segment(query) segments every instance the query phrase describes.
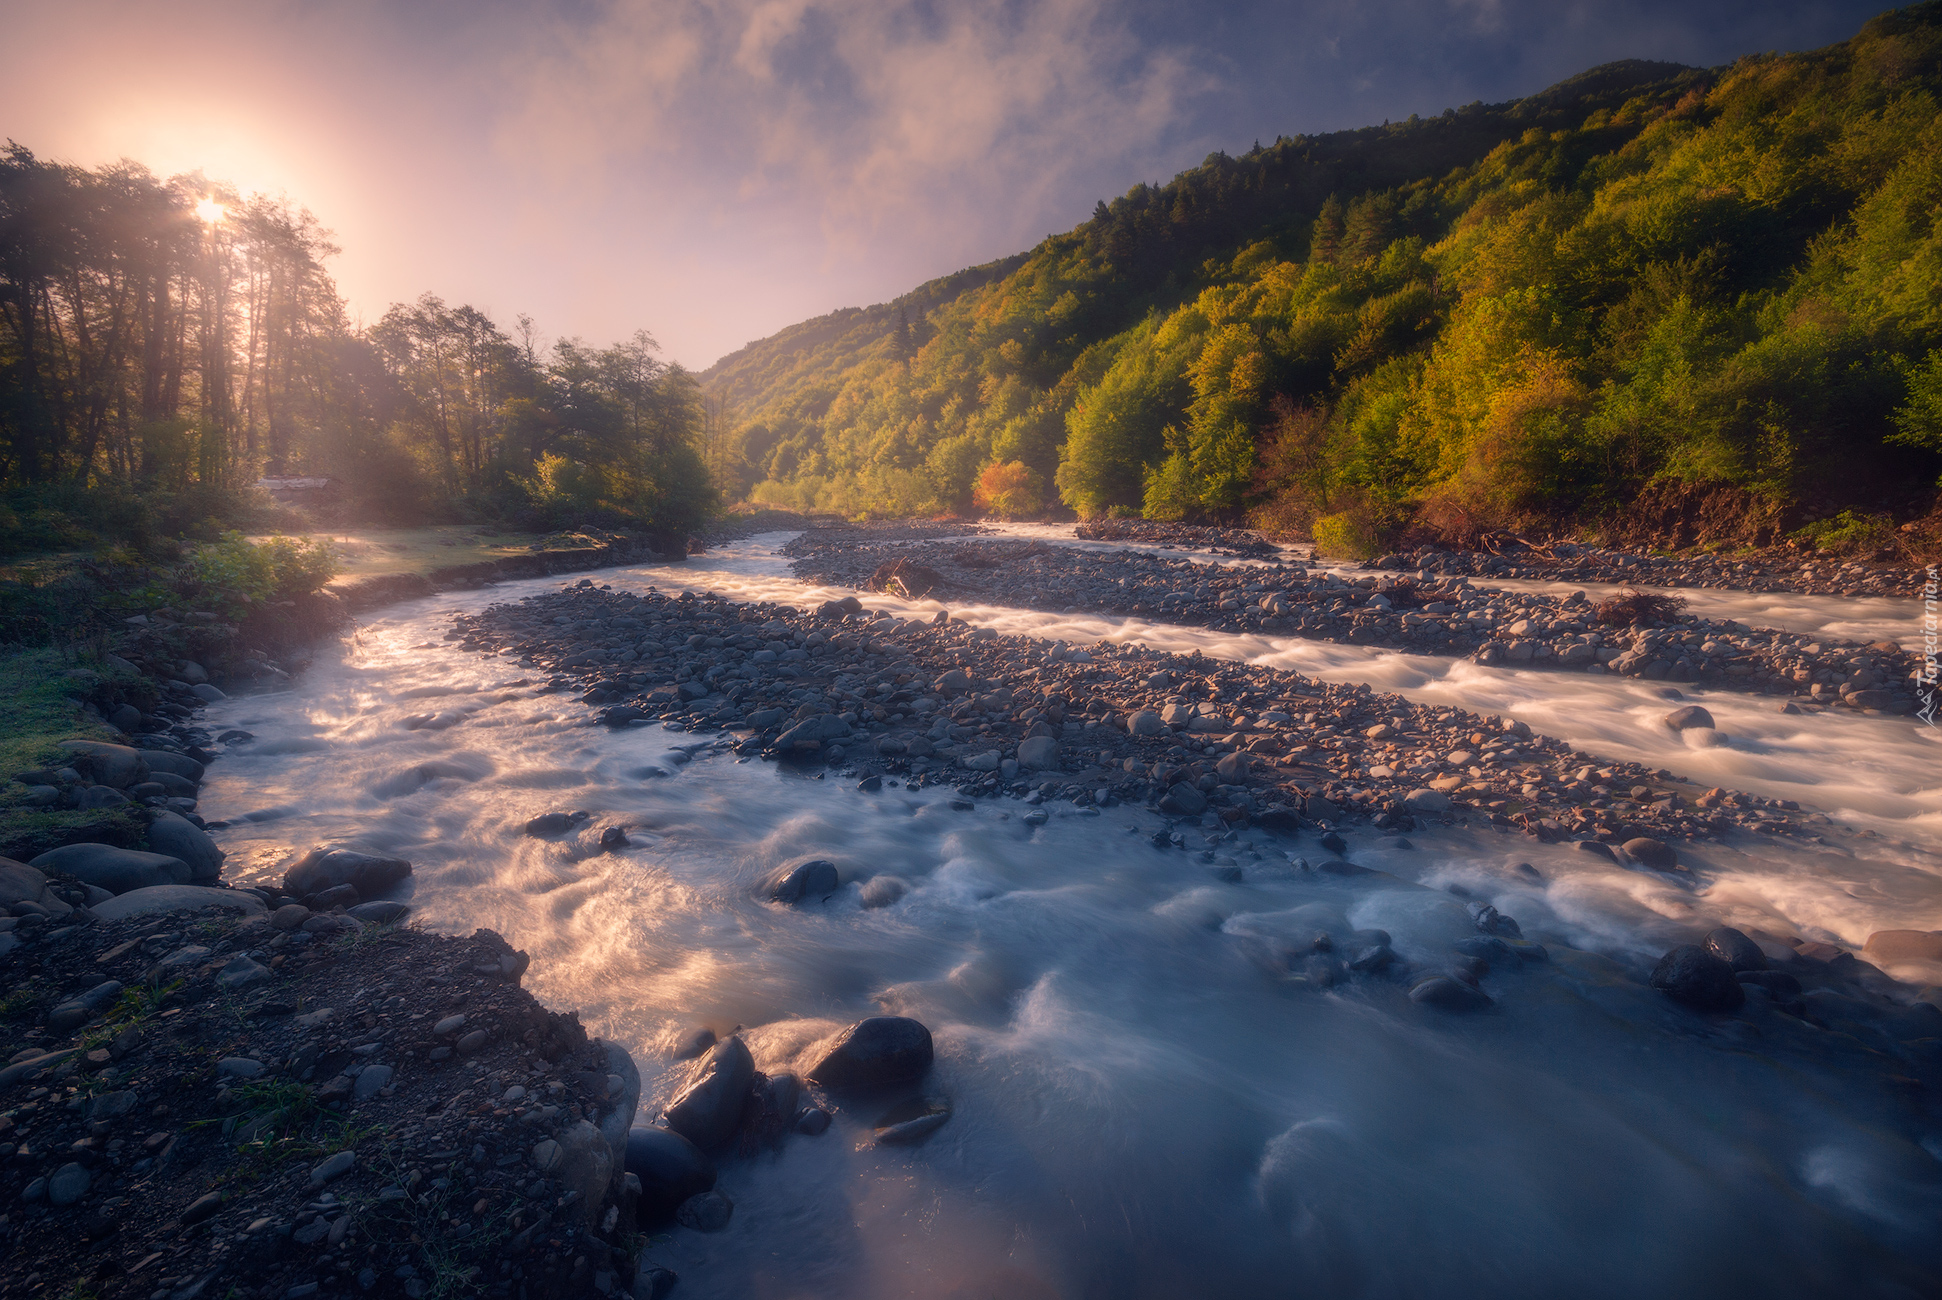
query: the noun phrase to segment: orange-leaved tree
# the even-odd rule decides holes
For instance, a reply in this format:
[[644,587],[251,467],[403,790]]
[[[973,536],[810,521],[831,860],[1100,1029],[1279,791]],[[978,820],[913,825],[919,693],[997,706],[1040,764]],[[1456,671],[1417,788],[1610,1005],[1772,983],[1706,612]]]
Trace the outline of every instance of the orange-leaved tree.
[[981,473],[973,491],[973,503],[980,511],[1005,518],[1019,518],[1039,513],[1043,504],[1043,485],[1041,477],[1020,460],[1006,463],[993,463]]

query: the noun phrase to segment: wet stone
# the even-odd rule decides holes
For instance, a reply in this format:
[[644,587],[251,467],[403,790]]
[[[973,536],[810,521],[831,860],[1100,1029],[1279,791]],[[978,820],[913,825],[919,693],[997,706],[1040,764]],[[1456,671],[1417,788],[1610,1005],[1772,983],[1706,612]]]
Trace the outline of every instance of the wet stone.
[[1742,1005],[1745,996],[1729,963],[1696,945],[1682,945],[1667,952],[1651,973],[1650,984],[1673,1000],[1701,1011],[1731,1011]]

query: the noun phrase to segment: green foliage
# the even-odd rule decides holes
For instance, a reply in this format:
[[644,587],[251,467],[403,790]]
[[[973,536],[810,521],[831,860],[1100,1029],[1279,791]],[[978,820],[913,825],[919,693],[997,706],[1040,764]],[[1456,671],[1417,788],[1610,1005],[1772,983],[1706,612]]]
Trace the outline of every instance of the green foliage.
[[[1735,485],[1777,500],[1865,501],[1942,469],[1942,5],[1887,14],[1838,47],[1703,70],[1636,62],[1606,65],[1517,103],[1452,110],[1435,119],[1279,142],[1239,158],[1218,154],[1163,186],[1139,186],[1022,257],[928,286],[897,304],[823,318],[746,348],[701,378],[736,403],[739,445],[760,500],[861,512],[928,503],[961,508],[969,466],[1019,462],[1050,479],[1065,504],[1084,517],[1131,510],[1163,518],[1256,516],[1300,527],[1358,500],[1380,521],[1411,511],[1476,531],[1572,512],[1615,512],[1654,477]],[[1298,474],[1273,447],[1282,408],[1314,412]],[[1330,535],[1346,547],[1368,543],[1337,520]],[[910,321],[916,347],[905,363],[898,313]]]
[[1846,554],[1870,552],[1893,543],[1894,525],[1891,517],[1881,514],[1843,510],[1833,517],[1808,524],[1793,534],[1796,538],[1813,544],[1817,549]]
[[180,599],[198,608],[213,608],[235,621],[272,599],[287,599],[317,592],[337,573],[336,559],[327,541],[276,536],[256,544],[233,530],[216,541],[192,547],[173,578]]

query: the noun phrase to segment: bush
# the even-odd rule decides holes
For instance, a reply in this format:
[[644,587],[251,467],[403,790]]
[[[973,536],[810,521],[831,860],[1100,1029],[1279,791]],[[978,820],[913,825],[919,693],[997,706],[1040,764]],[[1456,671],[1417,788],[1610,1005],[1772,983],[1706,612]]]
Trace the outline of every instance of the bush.
[[1019,460],[1007,463],[990,465],[980,474],[973,492],[973,504],[980,510],[998,517],[1014,519],[1035,515],[1041,511],[1043,504],[1043,483],[1041,477]]
[[1893,521],[1889,516],[1881,514],[1857,514],[1850,510],[1844,510],[1832,518],[1813,522],[1796,531],[1792,536],[1814,545],[1817,549],[1847,554],[1869,552],[1892,545],[1895,539]]
[[319,591],[337,572],[337,560],[327,541],[273,537],[254,544],[240,534],[230,530],[217,541],[194,546],[170,581],[182,600],[195,607],[213,608],[234,622],[273,599],[292,599]]

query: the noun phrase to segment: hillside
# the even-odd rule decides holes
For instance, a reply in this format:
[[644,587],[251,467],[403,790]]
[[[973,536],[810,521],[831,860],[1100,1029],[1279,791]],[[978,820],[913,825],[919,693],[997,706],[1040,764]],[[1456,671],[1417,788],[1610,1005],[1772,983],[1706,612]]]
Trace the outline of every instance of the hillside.
[[740,350],[701,377],[730,410],[740,490],[769,503],[879,515],[974,507],[1260,520],[1299,531],[1315,526],[1350,549],[1407,524],[1443,533],[1621,512],[1641,494],[1724,493],[1774,517],[1914,506],[1942,468],[1942,246],[1931,220],[1942,192],[1937,95],[1942,6],[1927,4],[1879,17],[1842,45],[1704,70],[1635,61],[1604,65],[1523,100],[1215,155],[1162,186],[1139,185],[1028,253],[936,281],[895,302],[811,320]]

